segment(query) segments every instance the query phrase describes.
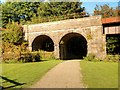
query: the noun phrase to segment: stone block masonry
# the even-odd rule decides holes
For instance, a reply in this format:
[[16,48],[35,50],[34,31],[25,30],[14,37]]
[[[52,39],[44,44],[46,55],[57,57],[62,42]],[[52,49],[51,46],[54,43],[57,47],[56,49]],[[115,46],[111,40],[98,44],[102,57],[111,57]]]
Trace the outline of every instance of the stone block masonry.
[[[54,54],[56,58],[61,58],[61,52],[70,53],[65,49],[62,51],[60,47],[60,43],[63,38],[65,37],[64,42],[65,40],[67,44],[68,43],[70,38],[76,37],[80,37],[77,35],[78,34],[85,38],[87,42],[87,48],[86,46],[87,52],[87,54],[92,53],[93,53],[99,58],[104,58],[106,54],[106,37],[103,33],[103,29],[101,16],[90,16],[92,17],[88,17],[76,19],[71,19],[59,21],[43,23],[39,24],[26,25],[22,26],[24,27],[25,37],[25,39],[28,40],[29,44],[29,49],[32,50],[33,46],[32,46],[35,39],[40,36],[43,35],[47,36],[52,39],[52,40],[54,44]],[[69,37],[66,37],[66,35],[69,35]],[[75,35],[74,33],[76,33]],[[73,32],[73,35],[72,34]]]

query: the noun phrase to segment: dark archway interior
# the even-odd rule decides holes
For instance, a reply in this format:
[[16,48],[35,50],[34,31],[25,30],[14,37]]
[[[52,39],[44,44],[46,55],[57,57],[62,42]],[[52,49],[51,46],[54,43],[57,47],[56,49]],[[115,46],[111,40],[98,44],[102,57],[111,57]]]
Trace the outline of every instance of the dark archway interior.
[[42,50],[50,52],[54,51],[54,44],[51,38],[45,35],[41,35],[37,37],[36,37],[32,44],[32,51],[35,51]]
[[85,57],[87,53],[87,42],[85,38],[81,35],[76,33],[70,33],[66,35],[65,35],[61,40],[59,44],[60,48],[60,59],[83,59],[84,55]]

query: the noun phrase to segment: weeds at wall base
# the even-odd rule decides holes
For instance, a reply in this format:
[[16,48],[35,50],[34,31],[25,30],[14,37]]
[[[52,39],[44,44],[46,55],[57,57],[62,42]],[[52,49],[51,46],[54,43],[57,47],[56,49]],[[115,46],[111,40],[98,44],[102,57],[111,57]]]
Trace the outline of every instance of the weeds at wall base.
[[92,53],[89,54],[85,57],[84,58],[85,61],[92,61],[93,62],[100,61],[113,62],[119,62],[120,60],[120,55],[107,55],[104,59],[104,60],[96,57],[96,55]]

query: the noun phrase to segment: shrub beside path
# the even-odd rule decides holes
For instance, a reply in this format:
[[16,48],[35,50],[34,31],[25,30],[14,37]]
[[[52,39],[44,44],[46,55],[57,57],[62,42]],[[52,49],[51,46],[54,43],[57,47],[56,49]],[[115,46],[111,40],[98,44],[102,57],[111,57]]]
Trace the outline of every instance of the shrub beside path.
[[65,61],[61,63],[56,66],[43,76],[44,77],[30,88],[85,88],[84,84],[82,82],[82,75],[80,71],[81,71],[80,67],[80,63],[79,60],[69,60]]

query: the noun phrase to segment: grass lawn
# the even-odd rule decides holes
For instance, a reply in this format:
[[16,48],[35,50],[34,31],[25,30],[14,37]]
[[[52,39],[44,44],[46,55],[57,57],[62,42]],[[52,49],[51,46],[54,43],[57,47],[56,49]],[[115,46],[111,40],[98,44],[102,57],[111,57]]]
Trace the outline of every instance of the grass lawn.
[[9,64],[2,64],[2,86],[7,89],[14,88],[22,88],[27,87],[38,81],[45,73],[59,63],[63,61],[60,60],[48,60],[50,61],[37,62],[29,63],[25,63]]
[[87,86],[87,88],[118,88],[118,63],[116,62],[95,62],[85,61],[81,61],[80,64],[82,69],[81,73],[82,72],[83,77],[83,81]]

